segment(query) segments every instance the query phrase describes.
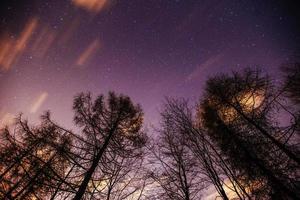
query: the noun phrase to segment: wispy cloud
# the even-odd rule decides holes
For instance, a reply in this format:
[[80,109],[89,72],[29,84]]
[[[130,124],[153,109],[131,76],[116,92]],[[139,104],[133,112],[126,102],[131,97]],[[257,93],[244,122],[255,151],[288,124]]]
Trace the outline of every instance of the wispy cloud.
[[36,113],[37,111],[45,101],[47,99],[48,95],[48,93],[46,92],[44,92],[38,96],[32,104],[30,109],[30,113]]
[[92,57],[100,47],[100,44],[98,39],[95,40],[91,43],[89,45],[81,54],[78,58],[76,62],[76,64],[81,66],[82,65],[87,64],[85,63],[89,60],[88,59]]
[[195,79],[200,77],[203,71],[204,70],[208,68],[213,67],[215,65],[223,58],[224,54],[222,53],[215,55],[209,58],[198,66],[187,76],[186,81],[194,80]]

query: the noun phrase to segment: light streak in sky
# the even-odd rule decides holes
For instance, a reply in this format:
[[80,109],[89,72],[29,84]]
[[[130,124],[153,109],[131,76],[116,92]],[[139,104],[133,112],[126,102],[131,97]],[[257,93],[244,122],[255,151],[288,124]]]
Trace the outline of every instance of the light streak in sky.
[[17,41],[16,48],[18,51],[24,50],[25,49],[30,38],[36,28],[38,24],[38,19],[36,18],[34,18],[30,20],[29,21],[22,32],[20,37]]
[[99,49],[100,45],[100,44],[98,39],[95,40],[91,43],[89,45],[81,54],[78,58],[76,62],[77,65],[81,66],[85,64],[86,64],[86,63],[96,52]]
[[73,4],[78,7],[82,8],[90,12],[98,13],[99,12],[104,9],[107,3],[107,0],[72,0]]
[[4,71],[4,72],[8,71],[17,60],[22,53],[23,53],[27,46],[30,39],[36,28],[38,24],[38,19],[36,18],[31,18],[25,26],[19,37],[16,40],[14,37],[10,36],[7,35],[0,39],[1,50],[0,51],[0,71]]
[[205,61],[199,65],[187,76],[186,81],[189,81],[194,80],[202,76],[203,72],[203,70],[214,67],[215,64],[216,66],[218,62],[224,57],[224,53],[219,53],[221,54],[217,54],[209,58]]
[[37,111],[45,101],[47,99],[48,95],[48,93],[47,92],[43,92],[43,93],[38,96],[38,97],[33,103],[30,109],[30,113],[36,113]]
[[80,21],[79,17],[75,17],[71,22],[67,24],[63,31],[58,39],[58,41],[56,41],[60,44],[58,45],[65,45],[71,38],[78,29],[80,25]]
[[56,38],[57,34],[58,33],[52,30],[47,26],[45,26],[39,33],[36,37],[37,38],[33,41],[32,48],[33,51],[35,56],[42,57],[44,57],[47,53],[50,48],[53,44]]

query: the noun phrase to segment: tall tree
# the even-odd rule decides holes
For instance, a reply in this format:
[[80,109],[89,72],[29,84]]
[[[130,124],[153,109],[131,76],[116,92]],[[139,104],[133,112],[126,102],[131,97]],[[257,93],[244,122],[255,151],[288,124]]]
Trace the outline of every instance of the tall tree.
[[170,111],[166,103],[165,109],[161,114],[161,127],[159,131],[159,137],[157,138],[157,142],[152,149],[154,158],[157,162],[155,165],[155,170],[152,171],[151,176],[158,184],[163,189],[159,198],[164,199],[186,200],[199,199],[201,191],[204,187],[203,181],[200,176],[199,169],[193,157],[192,153],[186,144],[187,138],[188,135],[180,129],[170,116]]
[[282,65],[281,69],[284,74],[284,78],[282,87],[281,89],[284,95],[290,99],[291,104],[289,104],[290,106],[283,105],[283,103],[280,103],[280,104],[284,110],[288,112],[292,118],[292,122],[288,128],[287,127],[287,132],[291,132],[287,135],[292,135],[295,131],[297,134],[299,138],[300,134],[300,62],[298,61],[291,63],[287,63],[283,65]]
[[282,65],[281,69],[284,73],[284,81],[283,88],[286,94],[293,102],[299,106],[300,106],[300,64],[299,62],[296,62],[292,63],[287,63],[283,65]]
[[184,137],[184,144],[192,154],[192,161],[196,164],[198,176],[199,176],[202,183],[205,187],[213,185],[220,196],[224,199],[228,199],[234,196],[240,197],[241,199],[249,196],[244,187],[239,181],[238,183],[235,173],[229,167],[225,160],[221,156],[217,147],[212,143],[202,127],[197,122],[194,118],[193,113],[195,113],[188,104],[187,100],[181,99],[168,99],[165,105],[165,109],[163,115],[167,120],[169,126],[177,133],[178,137]]
[[3,136],[1,140],[2,142],[0,146],[1,150],[0,169],[1,174],[0,179],[1,183],[0,188],[0,197],[4,199],[30,199],[35,198],[39,199],[45,197],[51,193],[52,186],[57,185],[60,178],[66,169],[67,165],[65,152],[69,151],[71,143],[71,138],[63,134],[63,132],[48,124],[41,124],[40,126],[30,127],[26,121],[19,117],[15,127],[12,132],[7,128],[1,131],[1,135]]
[[100,96],[93,102],[90,94],[80,94],[75,98],[73,107],[75,112],[74,120],[77,125],[82,128],[85,140],[83,147],[88,153],[90,157],[88,158],[89,162],[85,162],[84,177],[80,182],[79,187],[75,195],[74,200],[78,200],[82,198],[89,187],[89,183],[93,180],[93,176],[97,175],[101,160],[108,152],[110,149],[115,154],[125,157],[140,156],[139,151],[145,143],[146,136],[140,130],[142,126],[143,114],[139,106],[134,105],[131,101],[130,98],[122,95],[118,96],[113,93],[110,93],[106,103],[104,100],[104,96]]
[[103,95],[99,96],[93,101],[91,95],[81,93],[74,100],[75,122],[77,133],[66,129],[52,120],[48,111],[42,117],[42,124],[31,128],[26,121],[19,120],[17,128],[17,134],[11,133],[6,129],[2,131],[3,139],[1,144],[0,173],[1,180],[0,189],[1,198],[8,199],[25,199],[29,198],[46,199],[47,196],[51,199],[80,199],[84,198],[97,199],[101,198],[110,199],[122,199],[132,196],[143,196],[143,180],[138,178],[142,176],[141,165],[143,161],[143,147],[148,139],[142,130],[143,114],[140,107],[132,103],[129,97],[110,93],[106,101]]
[[[298,198],[295,179],[295,173],[294,166],[299,164],[299,159],[295,152],[290,149],[288,145],[279,140],[280,136],[280,129],[274,124],[273,109],[271,102],[273,96],[269,83],[268,78],[262,76],[258,71],[246,70],[243,74],[235,73],[231,76],[223,75],[212,78],[207,82],[205,97],[202,101],[199,115],[203,125],[207,129],[210,136],[216,143],[231,162],[231,166],[241,173],[253,185],[257,182],[262,182],[257,191],[271,191],[266,195],[288,196],[294,199]],[[270,189],[263,190],[264,186]]]

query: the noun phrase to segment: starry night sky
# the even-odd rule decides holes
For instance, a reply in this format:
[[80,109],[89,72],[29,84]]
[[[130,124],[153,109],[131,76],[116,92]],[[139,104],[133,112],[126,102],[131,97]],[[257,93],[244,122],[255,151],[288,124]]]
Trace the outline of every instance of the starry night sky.
[[158,111],[165,96],[189,98],[192,102],[197,100],[201,95],[205,81],[208,77],[221,72],[229,72],[249,66],[259,66],[276,79],[280,79],[278,68],[282,62],[287,62],[297,52],[300,44],[299,30],[300,24],[297,6],[292,1],[230,0],[48,0],[1,0],[0,14],[0,123],[10,123],[13,116],[21,112],[32,122],[36,122],[44,110],[51,110],[54,119],[68,127],[72,127],[72,99],[78,92],[90,91],[95,95],[111,90],[129,95],[135,102],[140,103],[145,113],[146,123],[156,124],[159,119]]

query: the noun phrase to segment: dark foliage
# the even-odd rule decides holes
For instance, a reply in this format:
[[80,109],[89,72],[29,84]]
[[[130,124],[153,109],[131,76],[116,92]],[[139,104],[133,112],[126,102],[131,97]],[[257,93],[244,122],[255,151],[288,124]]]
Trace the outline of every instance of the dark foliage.
[[[73,103],[75,131],[68,130],[51,119],[49,111],[44,114],[39,125],[32,126],[20,116],[16,119],[15,125],[1,129],[0,134],[0,199],[45,199],[49,200],[60,199],[101,199],[112,200],[135,199],[169,199],[184,200],[201,199],[207,188],[214,188],[219,197],[226,200],[233,199],[300,199],[299,168],[300,163],[299,152],[299,108],[300,68],[299,63],[285,65],[282,69],[286,76],[282,86],[273,85],[268,76],[264,75],[258,70],[247,69],[240,73],[235,72],[230,75],[222,74],[209,79],[199,104],[192,108],[186,99],[167,99],[162,109],[160,127],[156,132],[159,136],[150,144],[143,129],[143,113],[139,105],[134,105],[129,97],[111,92],[107,97],[101,95],[93,99],[90,93],[82,93],[75,97]],[[281,123],[283,114],[289,118],[291,122]]]
[[299,164],[299,159],[296,153],[290,147],[289,142],[280,140],[282,131],[275,122],[274,115],[273,94],[267,77],[262,76],[259,71],[246,70],[243,74],[235,73],[231,76],[223,75],[212,78],[207,82],[205,97],[202,101],[199,116],[202,124],[216,145],[220,147],[222,153],[230,163],[232,168],[239,172],[241,177],[251,188],[252,194],[260,198],[266,198],[267,196],[288,197],[296,200],[299,196],[295,169]]

